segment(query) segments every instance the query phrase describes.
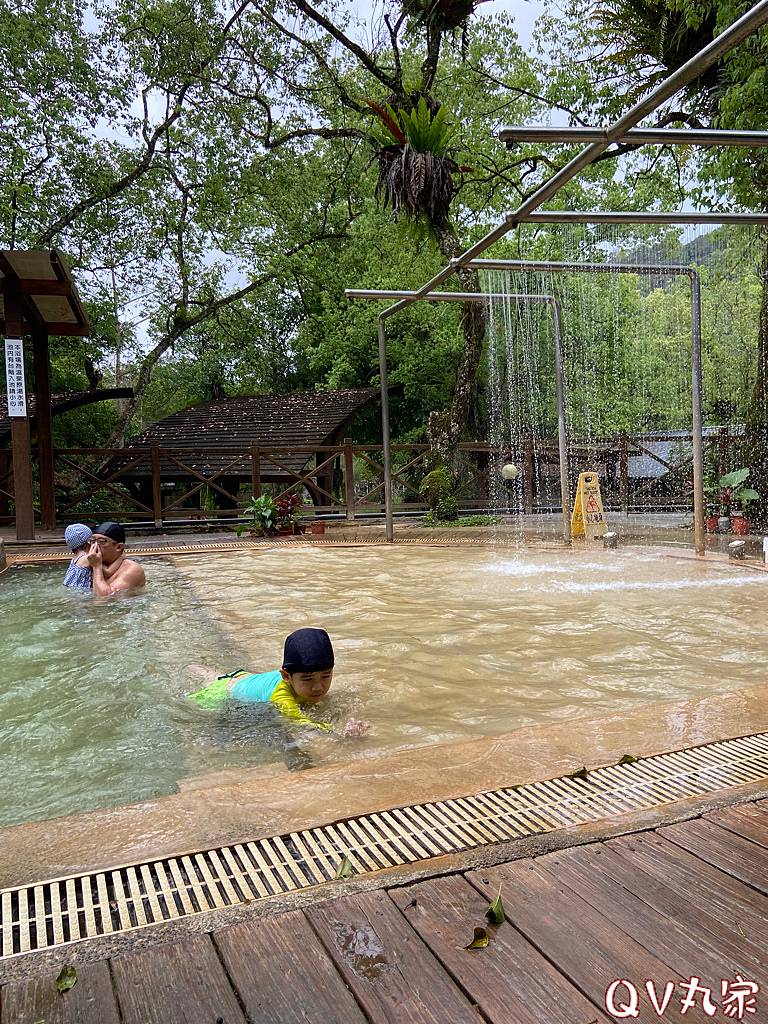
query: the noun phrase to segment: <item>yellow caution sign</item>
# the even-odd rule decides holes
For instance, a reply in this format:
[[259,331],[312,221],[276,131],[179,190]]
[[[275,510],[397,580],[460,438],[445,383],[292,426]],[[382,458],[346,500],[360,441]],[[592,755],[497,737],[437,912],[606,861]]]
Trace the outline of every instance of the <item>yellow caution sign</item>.
[[601,498],[599,481],[596,473],[586,472],[579,475],[576,495],[571,520],[571,532],[573,537],[583,536],[587,539],[594,539],[602,536],[608,531]]

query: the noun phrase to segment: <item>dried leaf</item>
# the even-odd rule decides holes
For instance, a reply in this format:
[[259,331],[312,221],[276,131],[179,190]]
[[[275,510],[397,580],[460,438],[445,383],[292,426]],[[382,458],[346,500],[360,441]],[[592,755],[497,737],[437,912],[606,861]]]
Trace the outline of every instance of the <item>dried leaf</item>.
[[620,765],[636,763],[639,759],[635,756],[630,754],[624,754],[618,763]]
[[489,936],[485,928],[479,926],[474,928],[474,935],[472,941],[462,948],[469,950],[478,949],[487,947],[489,943]]
[[57,978],[55,984],[59,993],[64,993],[72,989],[77,982],[77,973],[74,966],[69,965],[62,969]]
[[335,879],[346,879],[354,876],[357,872],[348,856],[345,855],[336,872]]
[[582,767],[573,772],[566,775],[565,778],[582,779],[587,779],[588,775],[588,770],[586,766],[582,766]]
[[488,907],[485,913],[486,918],[494,924],[502,924],[505,920],[505,914],[501,897],[501,886],[499,892],[496,898]]

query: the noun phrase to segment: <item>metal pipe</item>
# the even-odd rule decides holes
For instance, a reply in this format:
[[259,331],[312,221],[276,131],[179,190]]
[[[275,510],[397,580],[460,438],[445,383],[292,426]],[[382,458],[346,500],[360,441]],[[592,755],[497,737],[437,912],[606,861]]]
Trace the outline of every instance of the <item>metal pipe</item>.
[[[491,299],[518,299],[528,301],[551,301],[554,297],[547,295],[538,295],[498,293],[474,292],[438,292],[429,293],[423,297],[423,301],[471,302],[485,301]],[[344,293],[346,298],[376,300],[410,297],[416,295],[415,291],[401,290],[346,289]]]
[[382,420],[384,487],[386,541],[392,543],[394,530],[393,524],[390,430],[388,388],[388,377],[385,322],[383,318],[379,316],[378,329],[379,363],[381,398],[381,414]]
[[705,555],[705,524],[702,395],[701,338],[701,299],[699,274],[692,270],[690,276],[691,286],[692,335],[691,360],[692,388],[692,447],[693,467],[694,543],[696,554]]
[[[561,497],[563,521],[563,536],[566,543],[571,541],[570,516],[569,465],[564,402],[565,388],[561,338],[561,316],[559,303],[555,296],[541,294],[537,295],[500,293],[454,292],[433,292],[424,297],[427,301],[470,302],[484,302],[496,299],[519,302],[546,302],[552,306],[555,362]],[[386,390],[387,367],[385,326],[383,320],[379,317],[379,361],[382,386],[382,424],[384,443],[384,480],[386,536],[388,543],[393,540],[393,521],[391,490],[390,448],[388,397]],[[346,289],[345,294],[346,298],[374,300],[409,297],[416,293],[400,290]]]
[[498,270],[511,270],[537,272],[559,272],[618,273],[676,275],[687,275],[691,273],[691,268],[681,265],[621,264],[564,262],[560,261],[540,261],[476,259],[466,266],[479,271]]
[[533,212],[522,219],[521,223],[537,223],[558,224],[567,223],[590,224],[610,223],[623,224],[736,224],[761,225],[768,224],[768,213],[742,213],[692,212],[681,211],[667,212],[642,212],[554,211]]
[[723,146],[768,147],[768,132],[731,130],[663,128],[631,128],[621,136],[609,138],[606,129],[587,127],[510,126],[500,129],[497,136],[503,144],[512,145],[521,142],[543,141],[562,144],[585,143],[597,143],[643,145],[651,144],[668,145]]
[[622,136],[669,98],[715,63],[725,54],[768,20],[768,0],[761,0],[637,103],[625,114],[605,130],[605,140],[590,144],[541,186],[512,213],[507,215],[503,221],[420,288],[412,299],[402,299],[379,315],[385,319],[423,297],[450,277],[457,266],[465,266],[550,198],[564,185],[605,150],[616,139]]

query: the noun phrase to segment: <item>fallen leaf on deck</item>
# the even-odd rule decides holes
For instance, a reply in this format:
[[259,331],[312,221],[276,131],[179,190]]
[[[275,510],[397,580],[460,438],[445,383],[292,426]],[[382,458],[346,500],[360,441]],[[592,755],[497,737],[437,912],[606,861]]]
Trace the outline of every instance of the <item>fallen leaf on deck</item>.
[[469,950],[485,948],[489,943],[489,937],[485,928],[481,927],[474,927],[474,936],[471,942],[462,948]]
[[496,924],[500,924],[504,922],[505,918],[505,914],[501,897],[501,886],[499,892],[496,898],[488,907],[485,913],[486,918],[490,921]]
[[57,978],[55,984],[59,993],[64,993],[73,988],[77,981],[77,973],[75,967],[70,965],[62,969]]
[[353,876],[357,873],[349,857],[345,855],[336,872],[335,879],[346,879]]

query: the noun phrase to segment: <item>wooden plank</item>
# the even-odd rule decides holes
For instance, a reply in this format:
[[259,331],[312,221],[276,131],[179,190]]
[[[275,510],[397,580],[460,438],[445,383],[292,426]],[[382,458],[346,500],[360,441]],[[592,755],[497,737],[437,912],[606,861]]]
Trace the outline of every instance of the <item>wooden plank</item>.
[[0,1019],[5,1024],[38,1024],[43,1021],[47,1024],[120,1024],[120,1018],[110,978],[109,966],[105,961],[99,963],[77,966],[77,981],[74,987],[66,993],[60,993],[54,984],[58,973],[58,967],[50,969],[44,974],[33,976],[24,981],[9,984],[0,990]]
[[631,864],[667,884],[690,904],[717,918],[730,928],[749,937],[759,948],[768,948],[768,899],[655,833],[649,833],[622,837],[606,842],[607,847],[617,852]]
[[669,826],[658,830],[659,834],[742,882],[752,886],[763,894],[768,894],[768,850],[744,838],[703,819],[697,819],[692,821]]
[[762,990],[768,980],[764,967],[765,954],[737,934],[732,934],[714,918],[705,919],[667,886],[643,876],[617,854],[598,843],[542,856],[539,862],[561,882],[577,893],[596,910],[678,973],[686,977],[699,976],[715,993],[719,993],[722,978],[733,977],[735,971],[758,982]]
[[[681,980],[670,967],[601,915],[575,893],[563,885],[537,861],[522,860],[497,867],[469,873],[466,877],[488,900],[493,900],[501,887],[507,919],[556,966],[559,971],[597,1006],[605,1008],[605,992],[616,979],[628,979],[644,996],[638,1000],[638,1016],[631,1018],[641,1024],[658,1024],[659,1017],[644,992],[645,981],[651,978],[662,991],[667,980],[675,982]],[[664,1020],[692,1021],[692,1014],[681,1015],[679,999],[671,1002],[664,1015]],[[617,991],[617,1001],[622,1000],[625,993]]]
[[575,1022],[604,1021],[608,1019],[558,972],[514,927],[506,922],[497,927],[487,926],[493,937],[487,949],[471,951],[463,948],[472,938],[474,925],[486,924],[484,916],[489,901],[460,876],[450,876],[392,890],[388,894],[414,929],[477,1005],[487,1019],[497,1024],[571,1024]]
[[[744,961],[751,969],[756,965],[762,968],[764,960],[764,943],[752,941],[736,919],[724,919],[723,915],[707,905],[703,907],[693,898],[697,884],[705,888],[711,883],[703,875],[697,879],[693,869],[689,875],[692,892],[690,896],[679,891],[673,880],[673,871],[668,871],[668,860],[664,855],[664,849],[659,851],[657,876],[645,870],[637,863],[622,855],[618,847],[599,844],[600,866],[611,878],[642,899],[644,903],[675,921],[683,923],[687,932],[694,934],[726,956],[732,965]],[[665,844],[673,853],[676,848],[671,844]],[[574,849],[574,860],[579,860]],[[709,866],[699,862],[703,869]],[[569,850],[565,857],[572,856]]]
[[173,945],[155,946],[143,952],[113,958],[112,969],[115,991],[124,1024],[197,1024],[215,1021],[220,1018],[230,1024],[245,1024],[245,1020],[210,938],[206,935]]
[[363,1024],[364,1018],[318,938],[301,912],[295,911],[279,916],[220,930],[213,935],[214,942],[249,1020],[274,1024]]
[[768,849],[768,809],[753,803],[725,809],[708,813],[703,817],[720,827],[736,833],[749,840],[763,847]]
[[437,960],[395,907],[385,892],[380,891],[331,901],[309,909],[306,915],[372,1024],[448,1024],[478,1024],[478,1013],[445,972]]

